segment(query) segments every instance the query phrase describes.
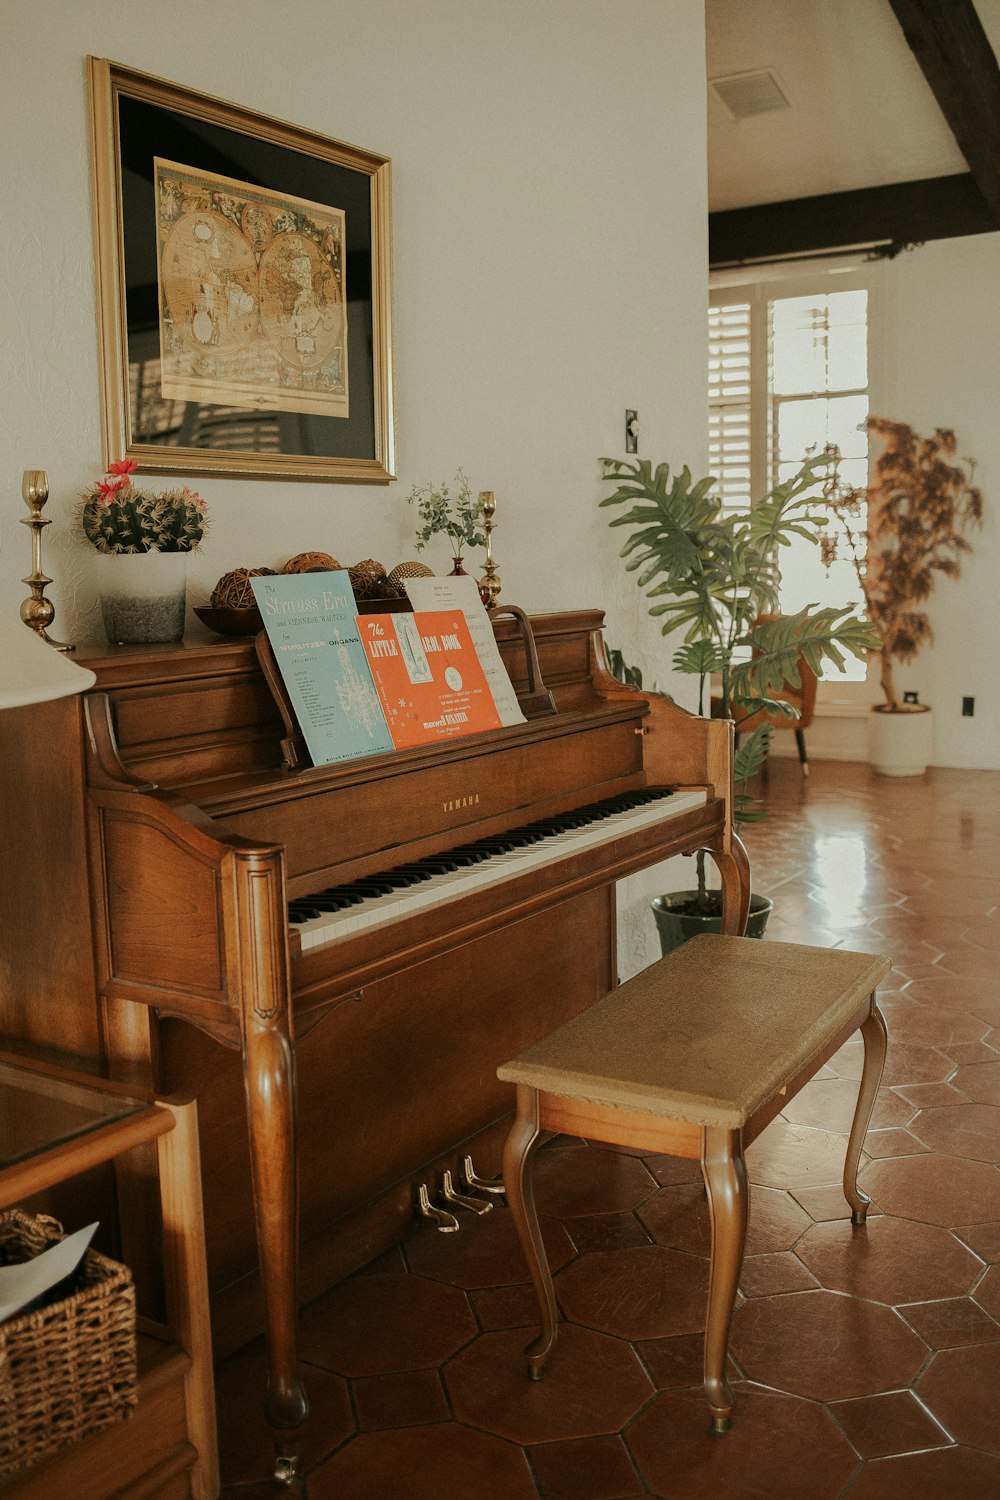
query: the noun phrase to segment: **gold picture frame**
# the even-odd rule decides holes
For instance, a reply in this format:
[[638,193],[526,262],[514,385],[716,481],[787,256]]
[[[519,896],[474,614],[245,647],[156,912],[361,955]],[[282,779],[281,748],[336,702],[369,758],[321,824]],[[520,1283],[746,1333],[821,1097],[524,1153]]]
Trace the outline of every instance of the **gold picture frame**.
[[89,68],[104,463],[130,456],[141,471],[387,484],[394,475],[392,363],[391,170],[390,159],[93,56]]

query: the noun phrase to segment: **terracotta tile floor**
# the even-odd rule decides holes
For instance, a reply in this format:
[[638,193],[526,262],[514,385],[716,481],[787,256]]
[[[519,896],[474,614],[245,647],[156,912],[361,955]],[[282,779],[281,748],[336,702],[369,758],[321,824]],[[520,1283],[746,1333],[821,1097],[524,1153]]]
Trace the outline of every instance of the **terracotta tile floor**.
[[[866,1228],[852,1229],[838,1181],[860,1068],[860,1044],[847,1044],[747,1154],[753,1190],[750,1232],[731,1346],[738,1404],[731,1434],[713,1440],[699,1383],[708,1247],[707,1213],[696,1165],[558,1139],[543,1148],[535,1177],[565,1323],[545,1381],[528,1383],[520,1352],[533,1331],[534,1305],[507,1210],[464,1219],[457,1237],[415,1226],[402,1245],[304,1310],[303,1347],[312,1413],[304,1433],[305,1493],[313,1500],[621,1500],[650,1495],[672,1500],[976,1500],[1000,1491],[1000,773],[936,771],[920,781],[875,779],[867,767],[818,762],[807,785],[792,762],[776,761],[766,793],[770,816],[748,836],[756,887],[776,898],[771,938],[887,952],[896,965],[882,992],[891,1044],[861,1180],[876,1204]],[[251,1347],[218,1371],[223,1478],[230,1499],[270,1495],[270,1438],[259,1415],[261,1352]]]

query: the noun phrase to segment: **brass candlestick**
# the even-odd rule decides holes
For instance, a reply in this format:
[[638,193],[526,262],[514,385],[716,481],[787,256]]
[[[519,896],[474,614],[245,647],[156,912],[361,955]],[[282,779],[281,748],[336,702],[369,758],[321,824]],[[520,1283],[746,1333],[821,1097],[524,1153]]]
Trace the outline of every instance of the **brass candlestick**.
[[20,518],[21,523],[32,529],[32,573],[21,580],[31,588],[31,597],[22,603],[19,610],[22,621],[45,641],[60,652],[73,652],[76,646],[53,640],[46,632],[55,617],[55,608],[51,601],[44,597],[44,590],[52,581],[41,569],[41,536],[43,528],[52,522],[41,514],[49,495],[46,471],[24,470],[22,482],[22,495],[31,513],[29,517]]
[[486,537],[486,562],[484,574],[480,581],[481,594],[489,596],[484,601],[488,609],[495,607],[501,591],[502,581],[493,562],[491,538],[495,523],[496,502],[493,491],[480,492],[479,498],[482,506],[483,524]]

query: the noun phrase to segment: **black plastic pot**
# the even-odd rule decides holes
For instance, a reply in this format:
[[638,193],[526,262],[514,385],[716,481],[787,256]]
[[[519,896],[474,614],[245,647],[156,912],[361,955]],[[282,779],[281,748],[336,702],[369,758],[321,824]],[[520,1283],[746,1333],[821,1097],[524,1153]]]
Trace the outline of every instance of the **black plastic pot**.
[[[662,954],[666,955],[686,940],[704,932],[721,932],[721,892],[708,892],[718,910],[714,915],[692,915],[683,909],[697,899],[698,891],[682,891],[654,898],[651,905],[656,922]],[[773,903],[770,898],[752,895],[745,936],[759,938],[763,936],[768,918],[773,908]]]

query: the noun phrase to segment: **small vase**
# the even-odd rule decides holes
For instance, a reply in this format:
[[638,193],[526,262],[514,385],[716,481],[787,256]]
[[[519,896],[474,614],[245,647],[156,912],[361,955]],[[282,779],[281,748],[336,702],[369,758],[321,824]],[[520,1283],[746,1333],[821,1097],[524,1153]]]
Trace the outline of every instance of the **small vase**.
[[453,567],[449,576],[466,576],[466,571],[463,566],[463,557],[459,555],[453,558]]
[[105,632],[111,644],[175,643],[182,640],[185,620],[187,555],[183,552],[155,552],[132,554],[98,554],[98,589]]

